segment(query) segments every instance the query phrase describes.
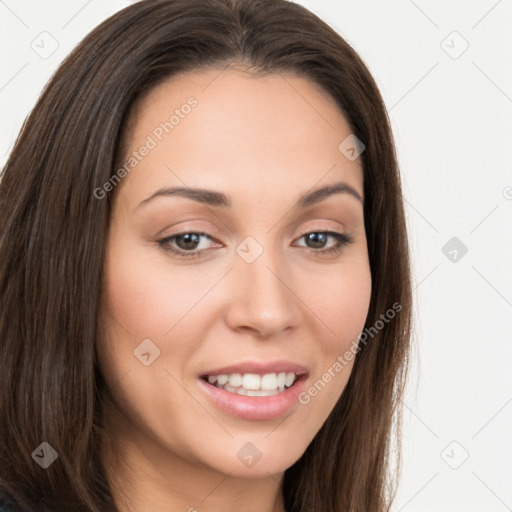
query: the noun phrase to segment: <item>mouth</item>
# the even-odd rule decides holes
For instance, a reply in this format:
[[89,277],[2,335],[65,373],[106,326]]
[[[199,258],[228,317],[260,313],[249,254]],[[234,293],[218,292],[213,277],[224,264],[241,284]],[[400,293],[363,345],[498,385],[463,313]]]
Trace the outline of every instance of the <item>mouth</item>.
[[226,414],[247,420],[273,420],[288,414],[296,406],[300,396],[304,391],[309,374],[308,370],[304,367],[286,363],[273,365],[247,364],[228,367],[218,370],[211,370],[198,376],[199,387],[213,404]]
[[252,397],[266,397],[276,395],[284,392],[295,385],[299,381],[307,379],[307,373],[298,374],[294,372],[273,372],[264,374],[250,373],[239,373],[208,375],[204,375],[200,377],[202,380],[215,387],[234,394]]

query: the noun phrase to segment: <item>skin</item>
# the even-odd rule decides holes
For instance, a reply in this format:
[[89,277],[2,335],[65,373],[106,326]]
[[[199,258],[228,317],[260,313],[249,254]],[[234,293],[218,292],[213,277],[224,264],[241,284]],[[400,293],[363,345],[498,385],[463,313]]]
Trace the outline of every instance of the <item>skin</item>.
[[[343,180],[363,196],[362,160],[349,161],[337,147],[353,131],[332,99],[313,83],[292,74],[257,76],[233,65],[219,74],[219,69],[183,74],[164,82],[140,100],[127,126],[126,153],[138,150],[150,134],[192,95],[198,103],[116,187],[106,252],[100,339],[97,347],[100,367],[112,396],[105,406],[106,432],[100,453],[120,511],[284,512],[281,484],[284,472],[300,458],[340,398],[354,363],[345,366],[307,405],[297,403],[291,413],[275,420],[253,421],[232,416],[219,409],[199,387],[197,377],[202,371],[246,360],[289,360],[307,366],[309,373],[306,390],[328,370],[363,330],[370,302],[371,281],[362,204],[354,196],[341,192],[303,210],[292,207],[304,192]],[[141,206],[137,205],[160,188],[176,186],[196,187],[219,190],[231,197],[232,208],[209,206],[178,196],[160,196]],[[203,251],[199,257],[183,257],[166,252],[156,241],[182,231],[209,233],[213,238],[201,237],[196,247],[179,238],[167,243],[177,251]],[[335,247],[336,239],[330,236],[316,244],[303,235],[321,230],[350,234],[354,241],[334,254],[321,256],[321,249]],[[247,263],[235,250],[247,236],[254,236],[264,251],[253,263]],[[143,339],[151,339],[161,354],[147,367],[133,353]],[[236,453],[248,442],[252,442],[263,456],[252,468],[241,463]]]

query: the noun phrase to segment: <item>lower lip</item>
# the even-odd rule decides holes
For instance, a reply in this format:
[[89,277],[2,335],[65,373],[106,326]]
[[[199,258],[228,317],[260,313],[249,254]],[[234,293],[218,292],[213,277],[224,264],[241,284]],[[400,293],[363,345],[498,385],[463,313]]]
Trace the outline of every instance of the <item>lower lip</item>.
[[199,383],[200,387],[204,390],[217,406],[227,413],[244,419],[255,420],[269,420],[278,418],[287,413],[298,401],[298,396],[304,391],[305,385],[306,375],[301,375],[291,387],[275,395],[264,397],[251,397],[229,392],[215,386],[200,378]]

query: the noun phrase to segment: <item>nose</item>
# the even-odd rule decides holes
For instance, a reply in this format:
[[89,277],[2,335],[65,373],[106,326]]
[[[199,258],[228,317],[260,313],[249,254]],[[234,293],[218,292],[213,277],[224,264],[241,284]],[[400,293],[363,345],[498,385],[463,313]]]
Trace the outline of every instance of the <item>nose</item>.
[[231,282],[229,305],[226,315],[226,321],[232,330],[243,331],[250,331],[261,337],[268,337],[276,335],[285,330],[297,326],[300,320],[300,307],[301,301],[294,287],[289,264],[275,253],[265,249],[262,254],[253,262],[249,263],[239,256],[235,256],[234,268],[230,275]]

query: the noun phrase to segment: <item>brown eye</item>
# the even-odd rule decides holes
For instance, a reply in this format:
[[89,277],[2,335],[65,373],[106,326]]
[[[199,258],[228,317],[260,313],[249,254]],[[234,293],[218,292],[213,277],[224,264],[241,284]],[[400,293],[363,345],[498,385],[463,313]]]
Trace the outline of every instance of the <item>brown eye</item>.
[[157,241],[161,248],[167,252],[186,257],[195,257],[200,255],[207,248],[203,247],[199,250],[197,250],[203,238],[213,241],[213,237],[204,232],[183,232]]
[[[315,252],[321,254],[328,254],[340,252],[344,246],[353,243],[353,237],[347,234],[328,231],[317,231],[308,233],[302,236],[306,240],[307,248],[311,249]],[[330,237],[336,240],[335,245],[326,249],[324,248]]]
[[196,248],[199,243],[201,235],[199,235],[196,233],[188,233],[180,235],[174,237],[177,245],[181,249],[188,250],[192,250],[196,249]]
[[311,248],[320,249],[324,248],[325,244],[326,244],[329,237],[325,232],[319,232],[317,233],[312,233],[305,235],[306,243],[310,243],[309,247]]

